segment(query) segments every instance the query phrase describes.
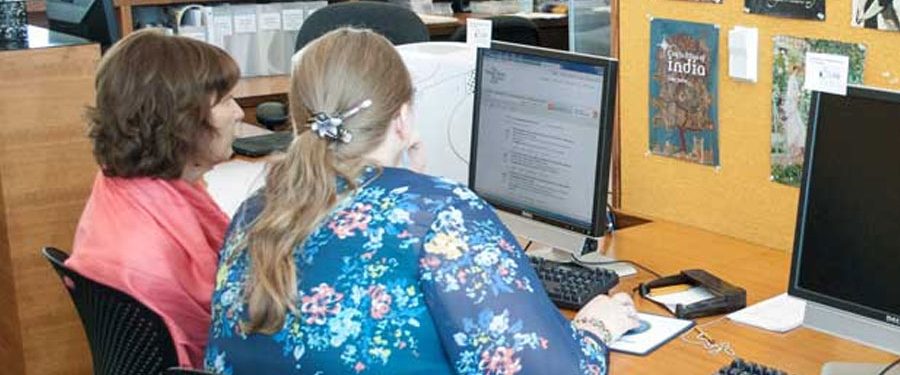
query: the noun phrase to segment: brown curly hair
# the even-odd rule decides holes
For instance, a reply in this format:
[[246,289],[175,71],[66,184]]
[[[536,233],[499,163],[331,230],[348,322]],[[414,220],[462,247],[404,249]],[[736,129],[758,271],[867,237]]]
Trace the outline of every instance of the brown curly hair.
[[235,62],[225,51],[203,42],[183,37],[168,36],[157,30],[142,30],[130,34],[111,48],[100,62],[95,81],[96,95],[96,106],[88,109],[89,135],[93,144],[93,153],[104,174],[111,177],[153,177],[167,179],[179,178],[188,162],[205,154],[216,130],[209,122],[211,108],[230,92],[239,80],[240,72]]

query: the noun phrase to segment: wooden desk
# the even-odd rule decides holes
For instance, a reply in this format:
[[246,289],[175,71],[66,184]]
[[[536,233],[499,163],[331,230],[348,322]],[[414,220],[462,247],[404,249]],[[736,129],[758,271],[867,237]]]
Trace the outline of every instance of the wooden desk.
[[[603,245],[615,258],[636,261],[663,275],[674,274],[684,269],[703,268],[732,283],[745,288],[748,293],[748,304],[755,303],[786,291],[790,261],[790,257],[787,253],[754,245],[728,237],[681,225],[657,221],[620,230]],[[749,360],[776,367],[793,374],[819,374],[822,364],[829,361],[890,362],[896,358],[891,354],[805,328],[800,328],[784,334],[768,332],[713,317],[698,320],[698,324],[712,323],[703,329],[716,340],[731,342],[738,356]],[[701,347],[676,338],[646,357],[642,357],[613,353],[611,357],[611,374],[710,374],[732,360],[723,354],[710,355]],[[641,271],[637,276],[625,277],[614,291],[630,292],[639,283],[653,278]],[[666,315],[662,308],[635,295],[636,306],[642,311]],[[573,311],[563,311],[567,316],[572,317]]]

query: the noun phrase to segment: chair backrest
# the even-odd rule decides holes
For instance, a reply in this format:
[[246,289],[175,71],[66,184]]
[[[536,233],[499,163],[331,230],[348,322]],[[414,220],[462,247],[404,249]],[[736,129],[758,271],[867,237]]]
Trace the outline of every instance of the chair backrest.
[[50,263],[62,280],[72,299],[82,321],[92,354],[94,374],[101,375],[125,374],[138,375],[142,374],[157,375],[168,368],[178,365],[177,353],[173,341],[163,320],[154,312],[141,303],[125,293],[93,281],[68,268],[64,263],[69,254],[54,248],[49,247],[42,249],[42,254]]
[[[489,18],[492,22],[492,39],[494,40],[536,46],[540,45],[539,35],[537,26],[530,20],[524,17],[512,16],[496,16]],[[461,25],[450,37],[451,41],[465,42],[467,30],[466,25]]]
[[430,39],[427,27],[415,13],[408,9],[397,5],[382,2],[358,1],[332,4],[316,11],[306,19],[299,30],[296,42],[296,50],[303,48],[306,44],[332,30],[345,26],[353,26],[361,28],[367,28],[379,33],[396,45],[429,41]]

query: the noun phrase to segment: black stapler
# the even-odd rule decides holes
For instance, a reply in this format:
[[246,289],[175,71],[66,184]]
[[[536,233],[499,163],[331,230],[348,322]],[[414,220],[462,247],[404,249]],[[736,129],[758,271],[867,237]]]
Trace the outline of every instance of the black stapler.
[[653,289],[669,286],[678,285],[702,286],[710,292],[714,297],[686,305],[680,304],[676,305],[675,316],[682,319],[690,319],[732,312],[742,308],[746,306],[746,293],[745,289],[732,285],[703,270],[697,269],[683,271],[679,274],[661,278],[645,283],[640,284],[638,288],[641,296],[652,301],[648,297]]

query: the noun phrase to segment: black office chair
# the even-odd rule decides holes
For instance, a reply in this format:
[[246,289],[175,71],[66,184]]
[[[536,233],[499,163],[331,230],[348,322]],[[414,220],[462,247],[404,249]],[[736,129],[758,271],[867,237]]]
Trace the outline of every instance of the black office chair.
[[[496,16],[489,18],[492,22],[492,39],[501,41],[536,46],[540,46],[540,40],[537,26],[530,20],[524,17],[512,16]],[[450,37],[450,41],[466,42],[466,37],[467,29],[465,25],[461,25]]]
[[426,26],[416,14],[407,8],[390,3],[367,1],[357,1],[332,4],[316,11],[304,21],[299,31],[295,46],[297,51],[313,40],[332,30],[345,26],[351,26],[370,29],[384,36],[395,45],[430,41],[430,37]]
[[42,251],[43,256],[48,260],[62,280],[75,305],[83,324],[91,351],[95,375],[157,375],[168,368],[178,365],[178,357],[173,341],[163,320],[155,313],[144,305],[127,294],[93,281],[68,268],[64,263],[68,256],[65,252],[47,246]]
[[[297,52],[310,42],[332,30],[345,26],[351,26],[370,29],[384,36],[395,45],[430,41],[430,37],[426,26],[416,14],[407,8],[389,3],[368,1],[357,1],[331,4],[315,12],[304,21],[298,33],[295,44]],[[266,102],[259,105],[256,112],[258,123],[270,129],[282,126],[288,118],[286,107],[283,103],[273,102]]]

